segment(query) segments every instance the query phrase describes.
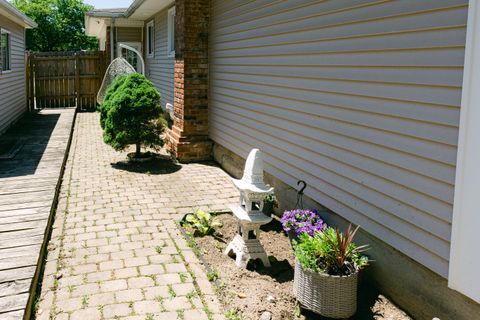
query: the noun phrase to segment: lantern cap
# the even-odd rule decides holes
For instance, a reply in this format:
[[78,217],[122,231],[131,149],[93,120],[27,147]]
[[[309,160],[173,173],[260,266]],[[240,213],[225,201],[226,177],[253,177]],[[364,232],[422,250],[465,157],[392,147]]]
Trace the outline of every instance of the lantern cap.
[[241,191],[248,191],[256,193],[272,193],[274,189],[264,184],[263,167],[263,157],[261,151],[258,149],[252,149],[246,161],[244,172],[242,179],[232,179],[236,187]]

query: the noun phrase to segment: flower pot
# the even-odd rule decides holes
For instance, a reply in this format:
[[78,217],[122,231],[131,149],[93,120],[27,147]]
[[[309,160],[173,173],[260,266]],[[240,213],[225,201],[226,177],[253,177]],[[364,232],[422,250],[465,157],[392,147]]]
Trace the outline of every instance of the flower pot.
[[326,274],[318,273],[303,269],[300,263],[296,260],[295,264],[294,283],[294,294],[299,303],[306,309],[310,310],[325,317],[341,319],[342,318],[349,318],[355,314],[357,307],[357,294],[358,272],[347,276],[333,276]]

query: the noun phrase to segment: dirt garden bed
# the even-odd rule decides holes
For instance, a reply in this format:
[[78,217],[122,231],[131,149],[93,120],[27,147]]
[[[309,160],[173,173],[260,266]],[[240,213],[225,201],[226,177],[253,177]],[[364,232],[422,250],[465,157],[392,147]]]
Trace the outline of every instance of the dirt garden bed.
[[[236,231],[236,220],[231,214],[222,214],[218,216],[223,225],[214,236],[198,237],[194,238],[198,251],[202,258],[212,270],[210,276],[215,279],[218,274],[216,282],[220,299],[230,313],[228,320],[259,320],[262,315],[267,319],[277,320],[282,319],[321,319],[320,317],[312,313],[299,309],[292,292],[294,257],[288,237],[282,231],[280,222],[276,219],[262,228],[260,239],[268,254],[272,265],[271,268],[264,268],[260,262],[250,263],[247,269],[242,269],[237,267],[233,258],[227,257],[223,253],[227,245],[232,239]],[[405,320],[410,318],[383,296],[374,290],[363,285],[359,291],[358,313],[352,319],[364,320],[373,319]],[[267,317],[269,312],[272,318]]]

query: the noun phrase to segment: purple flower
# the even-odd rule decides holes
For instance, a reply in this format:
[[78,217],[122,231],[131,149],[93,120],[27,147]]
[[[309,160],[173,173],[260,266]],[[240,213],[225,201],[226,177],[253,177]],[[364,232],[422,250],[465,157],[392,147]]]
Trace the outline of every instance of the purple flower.
[[296,238],[302,233],[306,233],[313,237],[316,231],[322,231],[326,226],[323,220],[316,210],[310,210],[296,209],[289,211],[285,211],[281,219],[281,221],[284,231],[288,234]]

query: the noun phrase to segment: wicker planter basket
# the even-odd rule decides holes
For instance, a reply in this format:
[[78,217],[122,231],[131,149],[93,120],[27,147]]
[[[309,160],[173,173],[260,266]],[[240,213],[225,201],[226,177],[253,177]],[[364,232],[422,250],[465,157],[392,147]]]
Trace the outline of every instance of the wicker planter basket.
[[294,287],[294,294],[296,298],[303,307],[325,317],[341,319],[342,318],[349,318],[355,314],[357,307],[357,291],[358,273],[343,277],[317,273],[303,269],[298,261],[295,262]]

